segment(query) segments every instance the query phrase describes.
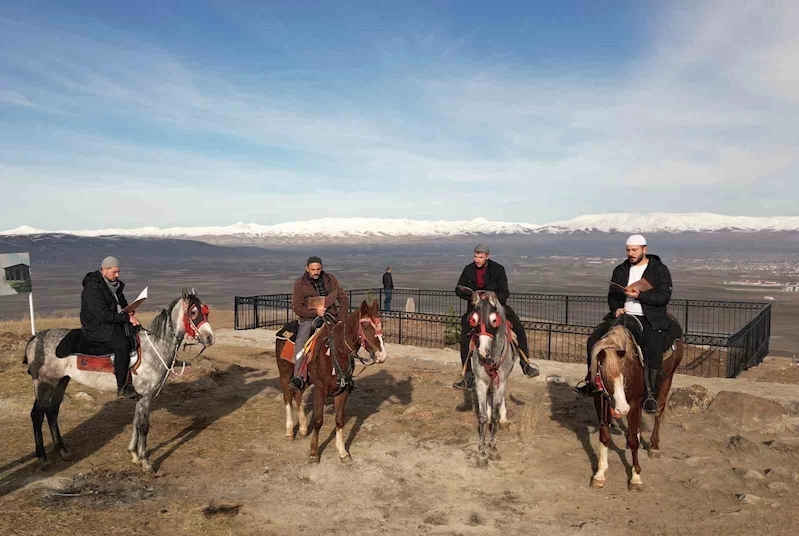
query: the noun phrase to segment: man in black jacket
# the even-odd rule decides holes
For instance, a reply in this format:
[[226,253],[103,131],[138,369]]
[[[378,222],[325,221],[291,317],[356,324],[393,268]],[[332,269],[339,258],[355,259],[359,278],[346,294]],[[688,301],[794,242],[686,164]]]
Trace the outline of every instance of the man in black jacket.
[[[636,316],[641,322],[643,328],[642,337],[642,349],[648,377],[646,398],[643,409],[648,413],[657,413],[657,402],[653,395],[657,392],[662,374],[663,355],[665,339],[669,324],[667,313],[667,308],[672,292],[672,280],[669,270],[657,255],[648,255],[645,237],[639,235],[631,235],[627,241],[627,260],[614,269],[611,281],[620,287],[610,285],[608,295],[609,313],[589,338],[587,344],[589,367],[591,350],[595,343],[609,330],[615,319],[625,313]],[[592,394],[593,386],[591,379],[587,376],[584,384],[576,389],[582,394]],[[644,278],[653,288],[643,292],[629,286]]]
[[[472,294],[457,287],[467,287],[473,290],[494,291],[500,302],[505,308],[507,319],[511,322],[513,331],[517,336],[519,347],[523,355],[520,356],[520,365],[525,375],[532,377],[540,375],[537,367],[529,361],[529,351],[526,336],[521,322],[517,315],[506,303],[509,296],[507,277],[503,266],[489,259],[490,255],[490,249],[487,245],[479,244],[474,249],[474,261],[464,268],[457,284],[456,293],[460,298],[471,302]],[[468,360],[472,329],[468,320],[471,310],[471,305],[461,319],[461,328],[460,347],[461,359],[465,372],[463,377],[452,386],[462,390],[472,388],[474,378],[471,369],[471,360]]]
[[384,297],[384,311],[391,311],[391,303],[393,290],[394,286],[392,272],[392,268],[387,266],[385,274],[383,274],[382,281]]
[[81,310],[80,314],[82,335],[100,347],[104,345],[107,352],[114,354],[114,368],[118,387],[117,396],[127,398],[134,398],[138,396],[132,384],[127,382],[131,347],[128,338],[131,332],[131,326],[138,326],[139,322],[134,315],[122,311],[128,304],[123,292],[125,285],[119,278],[119,261],[113,257],[105,257],[98,271],[88,273],[83,280],[83,290],[81,296]]

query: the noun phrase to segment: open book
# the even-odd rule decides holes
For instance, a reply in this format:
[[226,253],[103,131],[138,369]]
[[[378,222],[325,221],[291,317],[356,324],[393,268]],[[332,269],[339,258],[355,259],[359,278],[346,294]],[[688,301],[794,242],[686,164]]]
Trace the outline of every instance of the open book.
[[324,296],[317,296],[315,297],[308,297],[306,306],[310,309],[315,310],[326,305],[325,301],[326,301]]
[[135,313],[136,309],[141,303],[147,299],[148,295],[148,287],[145,287],[144,289],[136,299],[136,300],[130,303],[124,308],[123,308],[122,312],[127,313]]
[[618,284],[610,280],[609,282],[611,286],[620,290],[623,292],[629,289],[636,289],[640,292],[645,292],[654,288],[644,277],[638,281],[629,285],[626,287]]

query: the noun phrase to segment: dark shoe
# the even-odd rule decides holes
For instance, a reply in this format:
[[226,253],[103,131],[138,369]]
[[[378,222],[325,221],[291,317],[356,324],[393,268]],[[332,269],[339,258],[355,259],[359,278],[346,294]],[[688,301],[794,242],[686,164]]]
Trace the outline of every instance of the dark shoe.
[[459,380],[451,386],[456,389],[465,391],[473,389],[474,379],[474,375],[468,372]]
[[650,369],[648,372],[649,376],[649,389],[646,394],[646,398],[643,405],[644,412],[651,414],[656,414],[658,411],[658,403],[656,398],[659,391],[659,387],[662,374],[662,370],[654,370]]
[[302,392],[305,386],[305,383],[302,377],[293,376],[289,383],[289,388],[293,391]]
[[522,372],[528,377],[533,378],[539,376],[540,372],[537,366],[532,363],[525,362],[525,361],[521,359],[520,364]]
[[126,383],[120,388],[118,388],[117,395],[118,398],[133,399],[139,398],[139,395],[131,383]]

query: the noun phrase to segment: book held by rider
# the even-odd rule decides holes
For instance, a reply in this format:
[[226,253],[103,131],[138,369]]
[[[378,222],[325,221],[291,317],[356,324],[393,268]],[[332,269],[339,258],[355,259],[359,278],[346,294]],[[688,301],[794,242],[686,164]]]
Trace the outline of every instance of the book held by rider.
[[640,292],[645,292],[654,288],[645,278],[643,278],[627,286],[626,287],[612,281],[609,281],[610,285],[624,292],[628,290],[636,289]]

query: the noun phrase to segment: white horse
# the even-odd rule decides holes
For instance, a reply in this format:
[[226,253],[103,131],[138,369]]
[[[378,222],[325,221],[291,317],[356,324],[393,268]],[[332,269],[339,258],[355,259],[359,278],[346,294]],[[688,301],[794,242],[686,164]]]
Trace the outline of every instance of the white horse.
[[[472,328],[472,345],[470,356],[472,369],[475,379],[475,390],[478,406],[478,427],[480,439],[479,443],[477,464],[480,468],[487,466],[489,457],[497,461],[500,457],[496,447],[496,433],[499,425],[507,423],[505,400],[507,381],[512,371],[517,355],[517,342],[506,315],[504,306],[500,302],[495,293],[490,291],[472,291],[472,307],[469,316],[469,323]],[[490,439],[486,438],[486,427],[489,427]]]
[[[214,344],[214,334],[208,319],[209,310],[196,295],[193,288],[191,294],[184,288],[182,297],[174,301],[155,318],[147,329],[140,332],[141,360],[132,376],[133,385],[142,398],[137,402],[134,416],[132,437],[128,449],[132,456],[133,463],[148,471],[152,470],[147,454],[146,447],[152,399],[158,394],[168,378],[173,366],[179,346],[186,335],[195,339],[205,347]],[[115,392],[117,388],[115,375],[111,372],[91,371],[79,368],[77,353],[62,358],[56,357],[56,348],[71,330],[64,329],[51,329],[40,332],[27,345],[23,363],[28,364],[28,372],[33,380],[35,399],[31,412],[37,456],[40,464],[47,463],[42,432],[43,419],[47,417],[54,444],[54,448],[65,461],[72,458],[64,444],[57,423],[59,409],[70,378],[82,384],[102,391]],[[136,358],[131,358],[131,367]]]

